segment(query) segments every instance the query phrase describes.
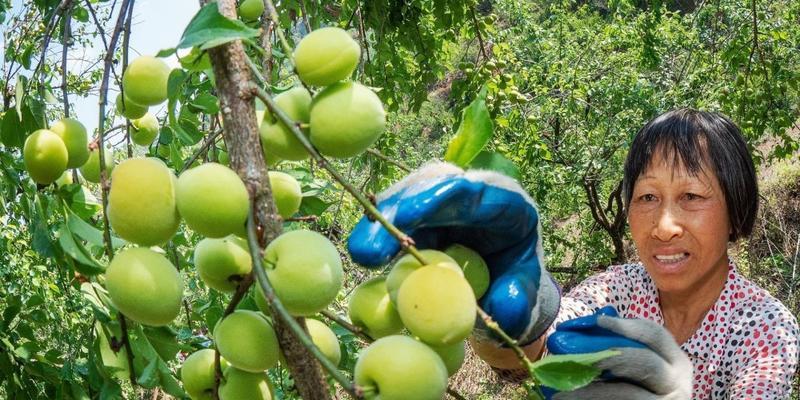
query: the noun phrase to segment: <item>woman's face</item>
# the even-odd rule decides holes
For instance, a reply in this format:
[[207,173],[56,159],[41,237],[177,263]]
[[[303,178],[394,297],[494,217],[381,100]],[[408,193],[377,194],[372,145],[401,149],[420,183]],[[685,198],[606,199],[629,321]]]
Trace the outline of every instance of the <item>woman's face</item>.
[[637,247],[640,258],[660,291],[678,293],[697,288],[716,274],[727,274],[727,244],[731,229],[725,199],[716,175],[705,164],[696,176],[692,176],[682,165],[675,166],[671,159],[666,159],[657,151],[649,166],[635,182],[628,215],[632,236]]

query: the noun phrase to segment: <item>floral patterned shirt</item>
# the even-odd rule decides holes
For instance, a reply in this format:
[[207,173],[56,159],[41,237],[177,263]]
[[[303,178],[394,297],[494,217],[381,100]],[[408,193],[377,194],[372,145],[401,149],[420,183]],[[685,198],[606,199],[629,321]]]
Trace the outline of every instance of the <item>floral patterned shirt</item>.
[[[791,392],[791,385],[798,362],[798,325],[796,319],[785,306],[767,292],[738,273],[731,263],[725,287],[715,303],[691,338],[681,345],[694,365],[693,400],[740,399],[788,399]],[[573,289],[563,297],[559,314],[553,326],[563,321],[592,313],[605,305],[613,305],[621,316],[627,318],[644,318],[663,324],[658,292],[652,280],[642,264],[629,264],[611,267],[604,272],[591,277]]]

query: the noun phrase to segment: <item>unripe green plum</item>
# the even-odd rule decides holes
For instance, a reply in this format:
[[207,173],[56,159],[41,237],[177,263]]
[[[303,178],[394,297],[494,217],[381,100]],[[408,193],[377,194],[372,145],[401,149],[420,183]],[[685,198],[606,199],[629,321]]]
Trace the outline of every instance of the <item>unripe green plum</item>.
[[26,140],[23,148],[24,166],[33,181],[40,184],[50,184],[60,177],[62,173],[66,170],[68,161],[68,150],[62,139],[52,131],[44,129],[40,129],[31,134]]
[[[112,375],[118,379],[123,380],[129,380],[130,378],[128,359],[126,348],[122,345],[117,353],[111,348],[109,340],[100,322],[95,322],[96,349],[99,349],[100,354],[103,366],[108,370],[112,370]],[[109,326],[109,334],[115,337],[119,340],[122,336],[118,329]]]
[[[391,300],[396,306],[397,302],[397,294],[404,280],[413,272],[423,266],[412,254],[406,254],[396,261],[386,279],[386,286]],[[454,259],[448,255],[438,250],[427,249],[420,252],[424,260],[431,265],[447,268],[460,273],[463,272]]]
[[263,0],[243,0],[238,8],[238,15],[245,21],[250,21],[258,19],[262,14],[264,10],[264,4]]
[[280,352],[278,340],[273,328],[263,314],[254,311],[244,310],[237,310],[221,320],[214,329],[214,337],[218,350],[231,366],[249,372],[261,372],[273,367],[277,364]]
[[484,259],[475,251],[465,246],[458,244],[454,244],[446,249],[445,253],[452,257],[463,270],[464,276],[472,288],[476,298],[480,299],[489,287],[490,281],[490,275],[488,267]]
[[[100,183],[99,153],[99,149],[95,149],[90,152],[87,162],[81,167],[79,169],[83,178],[89,182],[96,183]],[[104,157],[105,169],[108,177],[110,177],[115,165],[113,160],[114,156],[112,151],[107,148],[104,152]]]
[[450,345],[438,346],[428,346],[440,356],[445,365],[450,376],[454,375],[461,367],[465,358],[465,341],[463,340]]
[[312,103],[310,119],[310,139],[312,143],[322,154],[338,158],[346,158],[355,156],[363,152],[375,142],[384,131],[386,120],[386,114],[379,98],[372,90],[358,83],[350,82],[340,82],[328,87],[316,95]]
[[73,182],[73,177],[70,171],[66,171],[55,181],[56,187],[60,187],[74,183]]
[[448,374],[442,359],[429,347],[407,336],[394,335],[379,339],[362,351],[355,365],[354,374],[355,383],[365,390],[367,398],[386,400],[439,400],[443,398],[447,387]]
[[269,380],[268,375],[264,372],[253,373],[230,367],[224,372],[224,380],[221,384],[219,390],[219,400],[273,400],[272,384]]
[[[269,112],[265,112],[263,122],[260,127],[261,143],[265,154],[273,154],[282,159],[298,161],[310,157],[304,146],[285,125]],[[310,119],[310,108],[312,100],[310,93],[300,85],[278,95],[274,99],[278,107],[294,121],[302,123],[308,123]]]
[[123,78],[123,86],[125,95],[135,103],[145,106],[151,106],[159,104],[163,102],[167,99],[167,86],[170,69],[168,65],[163,61],[157,58],[149,56],[140,56],[131,62],[124,71]]
[[220,149],[217,157],[218,163],[223,164],[221,165],[229,166],[230,161],[228,152]]
[[[180,375],[184,389],[192,400],[212,400],[215,381],[215,351],[212,349],[203,349],[194,352],[184,360],[180,371]],[[221,370],[225,371],[227,367],[227,363],[224,359],[220,359]]]
[[152,114],[148,112],[143,117],[131,121],[131,140],[136,144],[143,146],[148,146],[151,144],[158,134],[160,129],[158,119]]
[[176,268],[162,255],[143,247],[135,247],[117,253],[106,270],[106,286],[110,298],[119,311],[134,321],[151,326],[161,326],[169,324],[179,314],[183,292],[183,282]]
[[283,219],[289,218],[298,211],[302,200],[302,191],[300,185],[294,177],[285,173],[276,171],[269,171],[269,175],[270,185],[272,189],[272,195],[279,213]]
[[361,50],[359,45],[345,30],[335,27],[325,27],[314,31],[303,38],[297,46],[294,53],[294,61],[299,78],[308,85],[327,86],[347,78],[352,74],[358,64]]
[[231,235],[223,238],[205,238],[198,243],[194,252],[194,263],[202,280],[211,288],[224,292],[233,292],[241,280],[252,271],[252,262],[247,243],[244,239]]
[[362,328],[371,337],[375,339],[400,333],[404,327],[394,304],[390,299],[386,286],[386,277],[381,276],[369,280],[359,285],[352,293],[348,306],[348,314],[353,324]]
[[338,365],[341,359],[341,351],[338,339],[332,330],[326,325],[318,320],[309,318],[305,320],[309,335],[314,343],[320,350],[334,365]]
[[109,195],[108,212],[111,227],[122,239],[144,246],[160,245],[168,241],[178,229],[180,218],[176,204],[175,175],[161,160],[154,158],[132,158],[124,161],[116,167],[111,175],[111,187]]
[[463,340],[469,336],[474,325],[477,309],[475,297],[471,287],[461,274],[450,269],[433,266],[425,266],[411,273],[402,284],[398,292],[397,304],[398,312],[404,324],[409,331],[426,343],[436,346],[449,345]]
[[249,212],[249,194],[244,184],[237,174],[229,168],[217,163],[206,163],[186,171],[178,178],[177,187],[177,205],[181,215],[189,227],[195,231],[207,237],[218,238],[237,233],[242,231]]
[[119,93],[116,99],[116,109],[119,114],[128,119],[137,119],[142,117],[148,112],[148,107],[143,105],[138,104],[127,98],[123,93]]
[[89,157],[88,140],[86,128],[77,120],[70,118],[64,118],[51,125],[50,130],[58,135],[64,143],[68,152],[68,157],[67,168],[77,168],[85,164]]
[[335,246],[326,238],[317,232],[306,230],[297,230],[284,233],[270,243],[264,253],[265,268],[277,296],[286,308],[292,315],[301,316],[312,315],[326,308],[335,298],[343,284],[343,271],[340,256]]

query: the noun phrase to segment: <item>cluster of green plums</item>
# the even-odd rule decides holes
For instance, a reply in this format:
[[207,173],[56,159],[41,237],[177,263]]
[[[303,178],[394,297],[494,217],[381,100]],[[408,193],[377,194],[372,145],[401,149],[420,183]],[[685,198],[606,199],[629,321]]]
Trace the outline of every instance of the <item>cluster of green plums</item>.
[[[327,27],[313,31],[301,40],[295,50],[293,59],[298,77],[306,86],[323,87],[314,97],[305,86],[297,86],[275,96],[276,105],[294,121],[303,127],[302,131],[321,154],[336,158],[349,158],[362,153],[374,143],[385,130],[386,114],[379,98],[371,89],[357,82],[347,80],[358,65],[361,50],[358,44],[345,30],[334,27]],[[260,136],[266,160],[271,163],[281,159],[296,161],[307,159],[309,154],[298,139],[283,122],[269,112],[265,112],[260,122]]]

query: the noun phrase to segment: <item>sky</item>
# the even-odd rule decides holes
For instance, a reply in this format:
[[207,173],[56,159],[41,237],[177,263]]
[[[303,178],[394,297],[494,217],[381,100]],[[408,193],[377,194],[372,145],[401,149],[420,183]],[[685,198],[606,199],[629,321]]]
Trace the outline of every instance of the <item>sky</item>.
[[[129,54],[129,61],[133,59],[138,55],[155,55],[159,50],[172,47],[178,44],[183,31],[193,16],[199,9],[199,2],[195,0],[135,0]],[[97,95],[83,98],[71,94],[70,100],[74,117],[80,120],[91,133],[96,129],[98,120],[98,99]],[[76,73],[82,71],[85,67],[84,63],[76,59],[92,58],[104,51],[102,41],[98,37],[90,48],[74,48],[69,51],[68,70]],[[50,47],[59,51],[53,54],[54,58],[51,62],[60,62],[60,43],[51,42]],[[19,12],[23,0],[13,0],[11,13],[15,14]],[[118,89],[112,83],[108,97],[111,105],[115,99]],[[177,66],[178,62],[176,56],[164,60],[172,67]],[[151,108],[151,112],[163,109],[163,105],[159,109]],[[113,23],[106,29],[110,32],[113,27]],[[4,53],[4,49],[0,48],[0,57]],[[60,100],[60,93],[54,93]],[[1,29],[5,30],[5,23]],[[116,21],[116,16],[111,20]]]

